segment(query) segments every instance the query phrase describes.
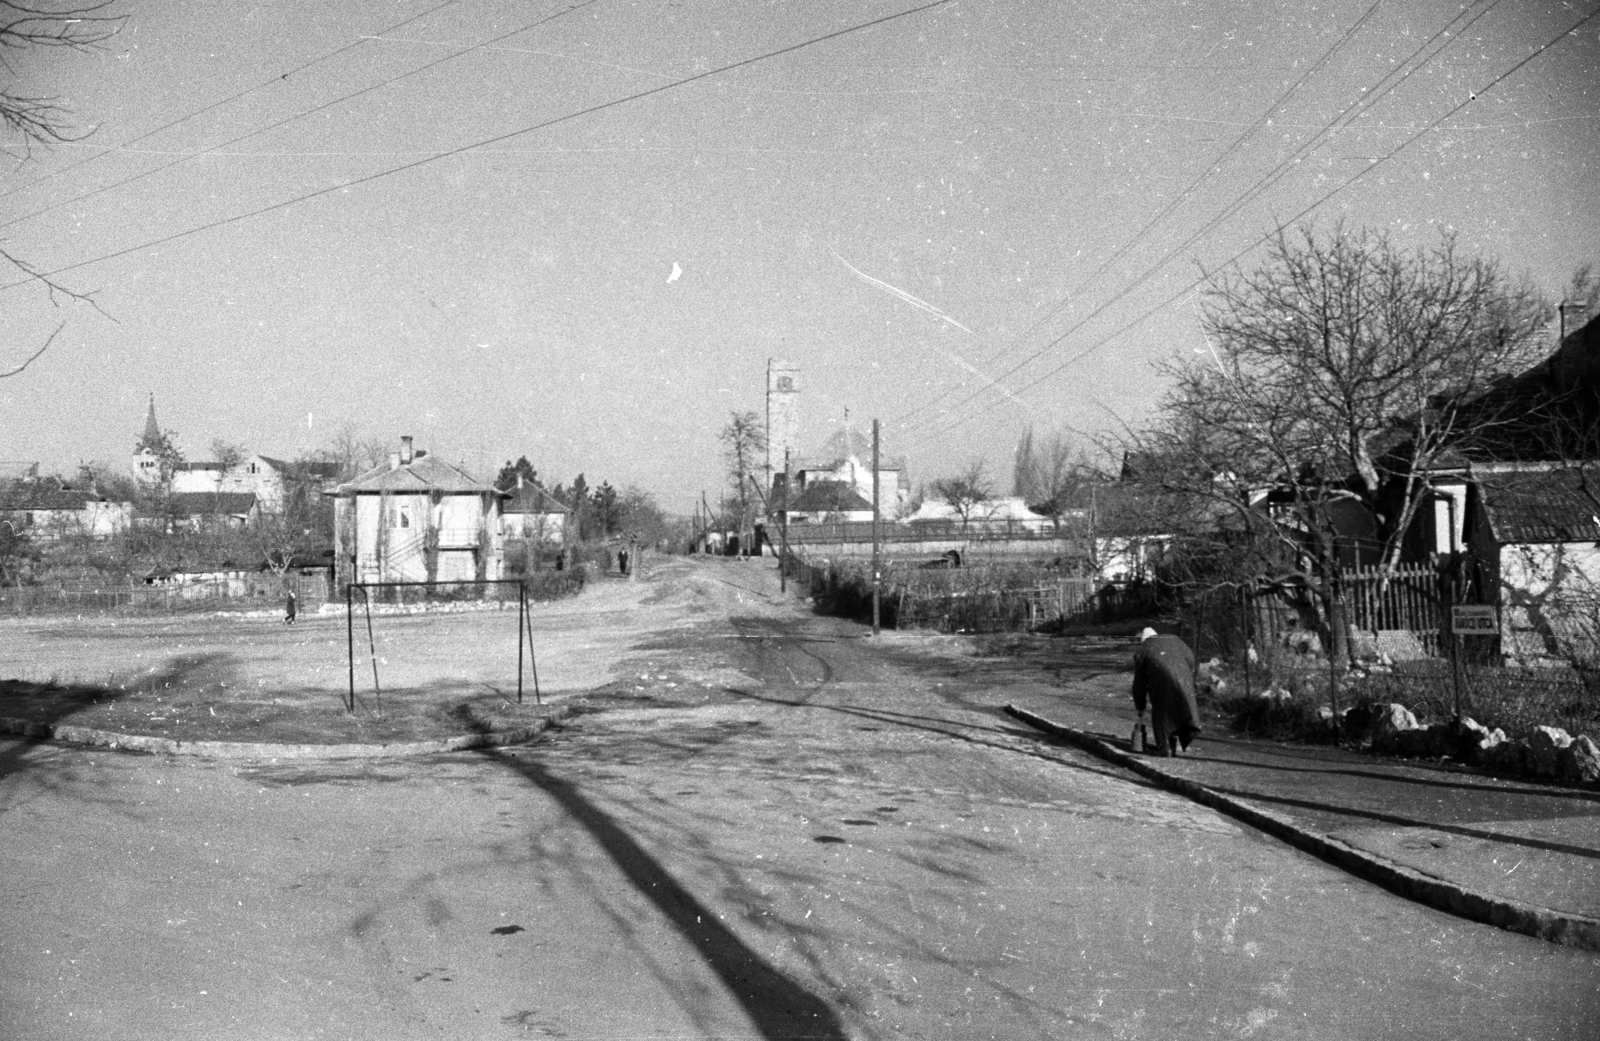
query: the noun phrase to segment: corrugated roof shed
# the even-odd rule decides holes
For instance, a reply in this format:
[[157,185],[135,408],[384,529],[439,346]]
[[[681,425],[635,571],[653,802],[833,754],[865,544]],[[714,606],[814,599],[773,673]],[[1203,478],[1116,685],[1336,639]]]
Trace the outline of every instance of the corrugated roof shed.
[[1474,472],[1491,533],[1500,544],[1600,541],[1600,466],[1590,464],[1495,472]]

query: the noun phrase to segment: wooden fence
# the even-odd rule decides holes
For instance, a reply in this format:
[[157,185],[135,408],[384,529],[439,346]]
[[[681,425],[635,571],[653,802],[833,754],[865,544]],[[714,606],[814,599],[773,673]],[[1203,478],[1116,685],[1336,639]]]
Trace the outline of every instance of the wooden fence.
[[[1447,615],[1454,592],[1449,575],[1430,565],[1400,568],[1386,578],[1379,567],[1346,571],[1336,579],[1349,626],[1358,642],[1370,649],[1402,657],[1436,657],[1445,651],[1443,639],[1448,633]],[[1187,596],[1180,611],[1183,633],[1202,658],[1217,655],[1228,657],[1244,653],[1246,646],[1263,649],[1283,645],[1293,632],[1312,634],[1321,632],[1307,593],[1293,588],[1270,588],[1234,585]]]

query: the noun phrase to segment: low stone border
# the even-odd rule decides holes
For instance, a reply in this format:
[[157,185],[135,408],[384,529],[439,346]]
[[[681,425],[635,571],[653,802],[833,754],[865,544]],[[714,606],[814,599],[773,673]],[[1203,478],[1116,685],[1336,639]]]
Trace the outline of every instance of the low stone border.
[[413,756],[516,744],[529,741],[549,728],[553,721],[568,714],[565,705],[552,708],[549,714],[523,727],[423,741],[387,743],[293,744],[212,741],[186,741],[152,736],[128,734],[68,724],[52,724],[0,717],[0,734],[124,751],[230,759],[269,760],[277,759],[308,760]]
[[1191,780],[1169,774],[1149,762],[1119,750],[1102,739],[1052,721],[1009,703],[1004,711],[1023,722],[1060,737],[1108,761],[1138,773],[1161,786],[1235,818],[1401,896],[1468,919],[1564,945],[1600,953],[1600,919],[1541,907],[1510,899],[1482,893],[1417,871],[1334,839],[1305,829],[1292,819],[1220,793]]

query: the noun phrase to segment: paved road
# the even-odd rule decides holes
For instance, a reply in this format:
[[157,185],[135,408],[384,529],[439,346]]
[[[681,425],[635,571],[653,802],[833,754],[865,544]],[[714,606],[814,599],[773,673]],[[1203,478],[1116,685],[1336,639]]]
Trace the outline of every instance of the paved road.
[[0,743],[0,879],[0,1038],[987,1037],[1586,1038],[1599,1008],[1600,959],[1419,908],[1028,731],[997,711],[1039,677],[1013,666],[942,653],[941,642],[913,634],[863,640],[860,627],[805,615],[777,598],[775,577],[761,566],[705,562],[667,567],[651,595],[683,606],[676,623],[640,637],[614,681],[541,746],[416,760],[303,766],[217,763]]

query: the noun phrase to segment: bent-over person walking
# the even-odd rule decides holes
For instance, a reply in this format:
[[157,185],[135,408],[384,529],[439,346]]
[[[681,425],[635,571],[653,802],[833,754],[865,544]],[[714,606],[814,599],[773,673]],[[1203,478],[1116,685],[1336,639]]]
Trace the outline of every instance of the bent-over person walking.
[[1186,751],[1200,730],[1194,680],[1196,663],[1194,655],[1180,637],[1160,634],[1147,627],[1139,633],[1141,644],[1135,655],[1132,693],[1140,724],[1144,722],[1148,707],[1158,756],[1178,755],[1180,748]]

